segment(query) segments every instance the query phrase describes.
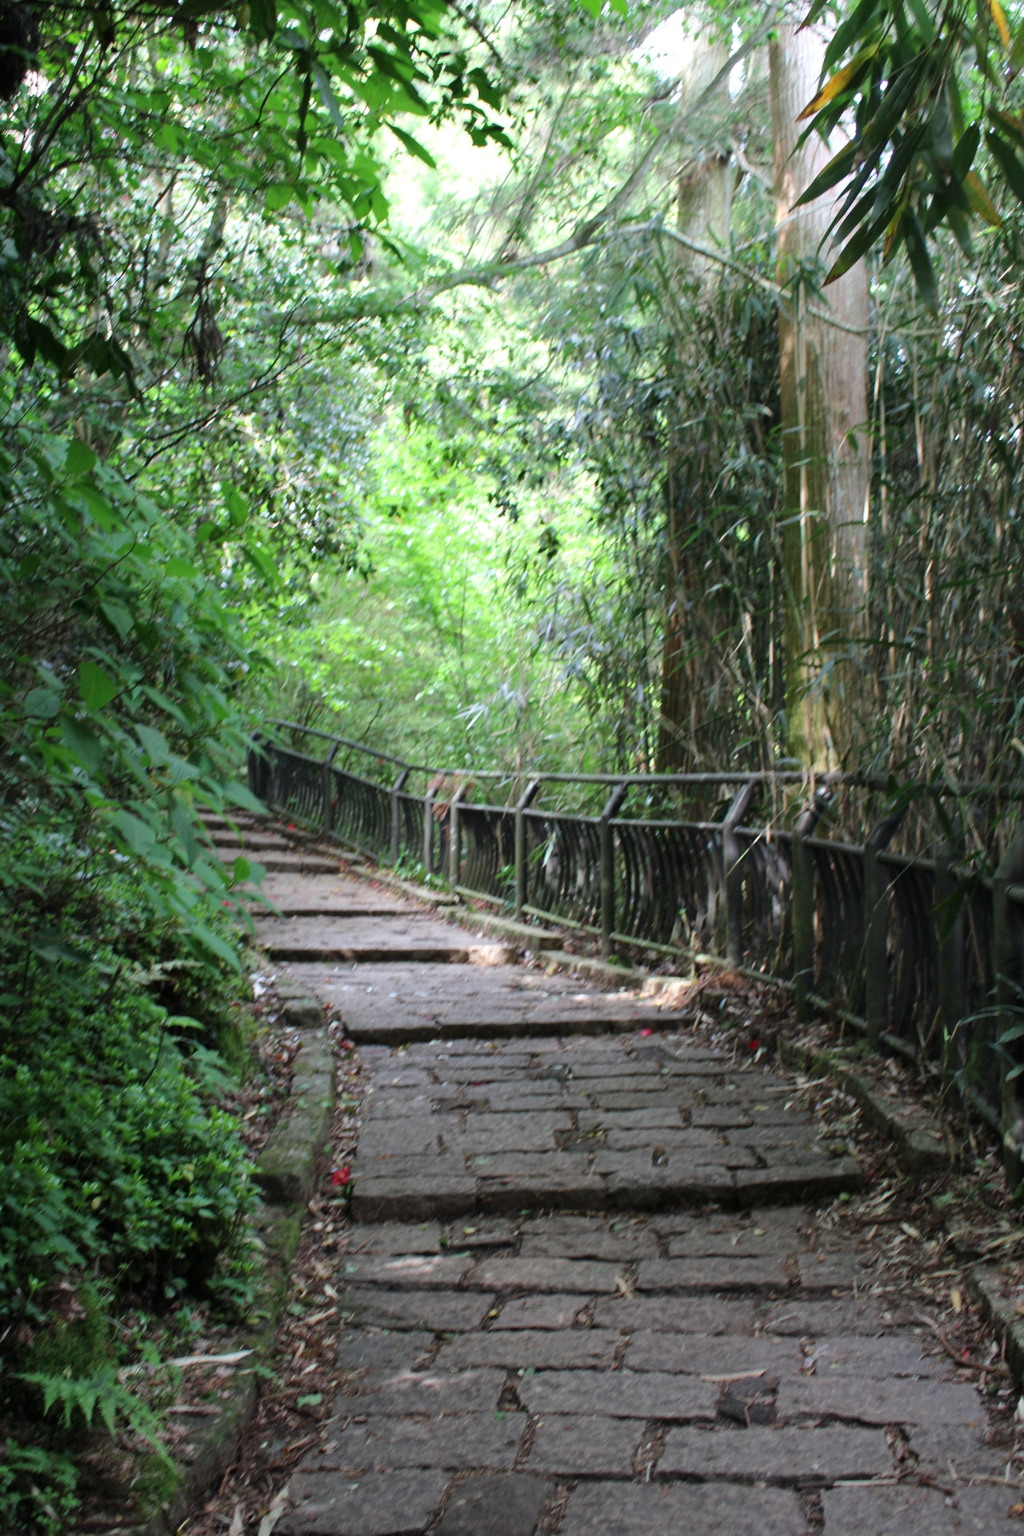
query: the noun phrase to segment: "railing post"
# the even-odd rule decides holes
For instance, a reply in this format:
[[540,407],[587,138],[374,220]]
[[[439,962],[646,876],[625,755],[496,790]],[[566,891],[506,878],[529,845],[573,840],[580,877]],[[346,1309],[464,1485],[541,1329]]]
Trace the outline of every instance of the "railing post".
[[620,808],[628,792],[629,784],[620,784],[615,786],[602,811],[600,821],[600,884],[601,906],[601,950],[603,958],[608,959],[612,953],[612,935],[615,929],[615,895],[614,840],[611,821]]
[[331,748],[322,765],[321,776],[322,805],[321,809],[322,829],[325,835],[329,836],[333,829],[331,785],[331,770],[334,759],[340,747],[341,742],[335,742]]
[[[954,868],[959,850],[947,843],[936,856],[934,916],[937,920],[938,983],[940,1018],[943,1035],[942,1068],[944,1087],[951,1086],[955,1069],[951,1059],[951,1047],[966,1012],[965,945],[965,917]],[[970,1041],[966,1045],[965,1067],[969,1065]]]
[[793,934],[794,970],[794,990],[797,1018],[800,1023],[808,1022],[812,1016],[810,997],[813,987],[815,949],[814,926],[813,862],[806,840],[811,836],[828,803],[828,795],[818,791],[800,814],[794,827],[792,846],[793,855],[791,915]]
[[1022,1079],[1012,1074],[1020,1068],[1015,1054],[1010,1048],[1016,1030],[1024,1023],[1024,1010],[1021,1006],[1021,985],[1009,893],[1010,886],[1024,879],[1024,832],[1019,832],[1000,863],[992,882],[993,916],[993,964],[995,980],[996,1040],[1000,1065],[1003,1160],[1008,1180],[1014,1189],[1020,1183],[1024,1172],[1022,1108],[1017,1089]]
[[411,769],[407,767],[402,769],[394,783],[391,790],[390,859],[392,866],[397,865],[401,851],[401,810],[399,796],[409,777]]
[[515,884],[515,916],[517,921],[522,922],[528,894],[527,848],[525,812],[532,803],[541,786],[541,780],[531,780],[515,805],[514,862]]
[[760,787],[755,781],[748,781],[740,789],[732,801],[723,824],[722,835],[722,848],[725,888],[726,956],[731,967],[742,964],[743,946],[743,876],[740,864],[741,856],[736,830],[752,799],[755,791]]
[[437,793],[436,788],[428,786],[424,798],[422,861],[425,873],[429,876],[433,873],[434,821],[434,803]]
[[469,788],[469,784],[464,780],[455,790],[449,803],[449,824],[448,877],[450,886],[454,889],[460,882],[461,860],[461,836],[460,813],[461,803]]
[[863,853],[864,890],[863,899],[865,990],[865,1015],[868,1042],[876,1048],[889,1023],[888,902],[888,886],[879,861],[879,854],[887,846],[906,813],[905,807],[883,819],[872,831],[865,843]]

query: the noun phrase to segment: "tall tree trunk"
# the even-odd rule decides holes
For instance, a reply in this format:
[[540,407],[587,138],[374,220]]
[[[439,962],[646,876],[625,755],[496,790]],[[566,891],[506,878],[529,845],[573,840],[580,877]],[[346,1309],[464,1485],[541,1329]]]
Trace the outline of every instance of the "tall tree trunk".
[[867,355],[868,296],[866,270],[861,262],[822,293],[817,288],[832,205],[829,196],[800,208],[796,200],[840,146],[810,135],[801,145],[798,115],[816,93],[825,44],[812,31],[788,22],[780,25],[770,51],[778,273],[783,292],[779,317],[784,494],[785,664],[788,748],[791,754],[817,770],[845,765],[857,745],[863,646],[867,633],[867,529],[870,465],[868,440]]
[[[678,445],[669,441],[665,483],[666,553],[666,606],[661,668],[661,702],[656,771],[672,772],[701,766],[696,749],[703,704],[700,667],[694,652],[696,638],[690,630],[689,616],[696,594],[697,577],[688,558],[688,533],[694,507],[705,493],[706,483],[683,484],[677,468]],[[677,222],[680,232],[706,247],[723,247],[728,241],[733,171],[729,158],[715,146],[691,152],[677,183]],[[708,37],[694,37],[680,83],[680,112],[685,116],[697,112],[691,129],[696,139],[703,121],[707,124],[703,137],[711,143],[728,106],[727,81],[716,83],[729,57],[724,43]],[[696,277],[704,295],[709,297],[721,270],[716,263],[695,254],[683,258],[692,277]],[[685,338],[675,336],[675,364],[680,372],[696,365],[694,357],[686,355]]]

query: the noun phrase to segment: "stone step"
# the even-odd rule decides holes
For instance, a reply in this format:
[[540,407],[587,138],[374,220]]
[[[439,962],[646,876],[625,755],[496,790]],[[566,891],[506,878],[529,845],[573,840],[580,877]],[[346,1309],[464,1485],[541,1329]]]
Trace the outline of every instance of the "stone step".
[[510,946],[469,940],[469,936],[455,926],[440,923],[426,915],[414,911],[361,919],[355,915],[268,917],[255,920],[256,940],[272,960],[325,964],[334,962],[508,965],[516,956]]
[[[861,1188],[864,1174],[843,1145],[820,1139],[815,1119],[787,1103],[791,1089],[757,1067],[737,1068],[731,1058],[677,1034],[654,1037],[634,1032],[615,1039],[525,1037],[504,1045],[438,1040],[373,1054],[366,1066],[370,1085],[353,1171],[353,1214],[360,1219],[410,1221],[530,1208],[598,1211],[669,1209],[712,1201],[730,1207],[835,1196]],[[729,1288],[728,1265],[702,1276],[691,1273],[687,1288]],[[832,1279],[821,1270],[816,1279],[826,1289]],[[346,1031],[355,1033],[342,1009]]]
[[522,1035],[592,1035],[646,1027],[656,1030],[675,1028],[689,1019],[687,1015],[665,1007],[658,998],[638,998],[634,993],[585,990],[570,974],[547,975],[533,967],[518,965],[475,966],[459,971],[456,984],[449,965],[406,962],[395,956],[393,963],[337,969],[312,963],[288,966],[291,972],[339,1013],[351,1038],[362,1043],[398,1045],[414,1040],[451,1039],[472,1036],[495,1040]]

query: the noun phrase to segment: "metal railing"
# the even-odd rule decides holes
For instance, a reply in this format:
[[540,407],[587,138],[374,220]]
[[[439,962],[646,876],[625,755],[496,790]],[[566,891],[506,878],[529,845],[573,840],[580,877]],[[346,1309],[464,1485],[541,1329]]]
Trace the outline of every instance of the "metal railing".
[[[980,1112],[1001,1137],[1007,1171],[1016,1184],[1024,1171],[1024,834],[1016,838],[989,879],[963,869],[951,848],[930,859],[890,850],[902,814],[887,814],[861,845],[819,835],[838,777],[810,782],[800,772],[623,776],[539,774],[524,778],[411,764],[343,738],[284,722],[274,722],[249,753],[250,786],[264,803],[385,863],[445,881],[455,892],[499,906],[520,921],[538,918],[593,934],[605,955],[634,946],[726,966],[791,986],[801,1021],[824,1009],[856,1027],[872,1045],[883,1044],[940,1073],[944,1085]],[[771,799],[776,814],[760,826],[751,815],[758,797]]]

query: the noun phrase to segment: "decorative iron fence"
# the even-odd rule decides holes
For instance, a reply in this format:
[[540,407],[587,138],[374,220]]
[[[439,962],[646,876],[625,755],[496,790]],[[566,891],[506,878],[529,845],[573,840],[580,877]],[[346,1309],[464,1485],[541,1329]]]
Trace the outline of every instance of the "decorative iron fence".
[[[1009,1176],[1020,1182],[1024,1147],[1024,834],[1018,834],[990,879],[973,875],[947,850],[930,859],[889,849],[902,815],[885,815],[862,846],[819,835],[838,778],[809,782],[798,772],[631,776],[538,774],[518,783],[503,775],[413,765],[353,742],[286,722],[275,722],[249,751],[250,788],[264,803],[385,863],[447,882],[455,891],[506,910],[518,919],[543,919],[593,934],[606,955],[633,945],[727,966],[792,987],[800,1019],[828,1009],[878,1042],[940,1072],[945,1085],[975,1107],[1001,1136]],[[772,823],[754,826],[749,815],[758,794],[778,809]],[[626,815],[630,798],[647,814]],[[574,800],[574,811],[547,799]]]

